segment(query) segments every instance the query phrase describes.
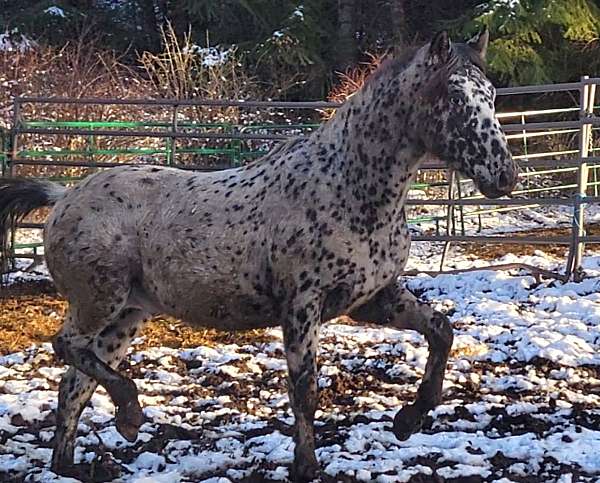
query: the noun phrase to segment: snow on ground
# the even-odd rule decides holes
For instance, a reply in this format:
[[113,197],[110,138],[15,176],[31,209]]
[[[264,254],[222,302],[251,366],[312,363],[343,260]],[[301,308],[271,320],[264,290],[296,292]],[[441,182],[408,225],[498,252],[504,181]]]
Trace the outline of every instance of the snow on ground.
[[[582,282],[538,281],[527,273],[484,270],[456,275],[416,276],[406,281],[414,292],[448,314],[455,328],[455,342],[445,381],[443,404],[431,413],[422,431],[401,443],[389,429],[396,410],[413,399],[427,359],[427,344],[414,332],[331,323],[323,327],[320,348],[320,405],[316,416],[318,455],[324,481],[422,482],[427,481],[479,482],[600,482],[600,251],[587,253],[584,266],[587,276]],[[272,341],[240,346],[236,344],[180,350],[159,347],[137,352],[134,346],[123,368],[138,386],[146,419],[136,443],[127,443],[115,430],[112,404],[102,388],[96,392],[80,421],[76,454],[77,462],[113,461],[122,475],[113,481],[145,483],[198,482],[287,481],[292,455],[292,418],[286,393],[286,373],[280,330],[270,330]],[[57,385],[64,367],[57,363],[47,343],[0,359],[0,481],[67,482],[48,471]],[[529,257],[506,255],[494,263],[523,262],[549,269],[560,269],[563,264],[539,251]],[[438,268],[429,244],[414,244],[411,266],[423,270]],[[447,265],[460,268],[489,264],[456,250]]]
[[[480,219],[477,215],[479,211],[494,210],[500,207],[492,206],[468,206],[463,208],[465,213],[464,222],[465,234],[470,235],[480,234],[489,235],[527,231],[544,228],[571,227],[573,218],[573,208],[568,206],[528,206],[517,209],[511,208],[501,212],[491,212],[483,213]],[[412,209],[409,213],[408,219],[416,219],[429,216],[438,216],[445,219],[446,215],[446,206],[427,206]],[[595,224],[600,223],[600,205],[594,204],[585,207],[585,214],[586,224]],[[421,221],[411,225],[416,231],[425,233],[433,231],[436,226],[434,221]],[[410,198],[421,199],[427,198],[423,191],[413,190]],[[461,228],[461,224],[458,207],[455,211],[455,222],[457,230]],[[442,234],[445,228],[445,221],[440,223]]]
[[44,13],[46,13],[50,15],[65,18],[66,16],[64,10],[59,7],[55,6],[50,6],[44,10]]

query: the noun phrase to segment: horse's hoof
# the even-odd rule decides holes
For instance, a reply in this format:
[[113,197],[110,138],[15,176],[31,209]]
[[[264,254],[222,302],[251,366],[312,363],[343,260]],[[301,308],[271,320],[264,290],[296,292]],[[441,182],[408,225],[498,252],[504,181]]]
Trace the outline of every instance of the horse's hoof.
[[392,431],[398,440],[403,441],[409,438],[412,434],[416,432],[422,427],[425,417],[425,415],[413,404],[404,407],[398,411],[394,418]]
[[87,470],[80,465],[70,464],[55,464],[54,461],[51,467],[51,471],[57,475],[66,477],[73,478],[80,480],[85,481],[89,478],[89,467]]
[[53,444],[54,448],[52,454],[51,464],[50,467],[51,471],[58,475],[69,476],[63,473],[74,466],[74,449],[72,441],[70,443],[63,440],[57,439],[58,434],[55,434]]
[[299,462],[295,461],[292,470],[291,475],[293,483],[309,483],[317,479],[319,475],[319,468],[318,464],[315,459],[313,463],[305,460],[303,460]]
[[144,423],[144,415],[137,399],[138,398],[130,401],[126,404],[117,408],[116,415],[116,427],[119,433],[129,442],[135,442],[138,435],[139,427]]

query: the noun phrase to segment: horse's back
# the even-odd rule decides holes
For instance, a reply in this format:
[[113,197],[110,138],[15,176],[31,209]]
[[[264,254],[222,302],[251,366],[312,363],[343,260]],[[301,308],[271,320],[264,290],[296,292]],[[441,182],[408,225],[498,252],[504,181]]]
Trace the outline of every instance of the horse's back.
[[116,168],[92,175],[71,190],[55,205],[46,223],[44,238],[45,254],[49,270],[59,291],[73,304],[83,307],[91,307],[96,299],[114,293],[115,299],[123,301],[128,297],[131,287],[141,275],[140,237],[148,230],[143,225],[148,213],[156,212],[165,198],[186,173],[181,171],[151,167],[131,167]]
[[94,253],[104,249],[112,249],[117,246],[122,246],[138,227],[141,216],[159,206],[165,190],[175,183],[174,178],[184,173],[152,167],[132,167],[128,166],[98,173],[89,177],[71,190],[55,205],[46,223],[45,232],[45,249],[50,259],[55,259],[65,252],[70,253],[77,249]]

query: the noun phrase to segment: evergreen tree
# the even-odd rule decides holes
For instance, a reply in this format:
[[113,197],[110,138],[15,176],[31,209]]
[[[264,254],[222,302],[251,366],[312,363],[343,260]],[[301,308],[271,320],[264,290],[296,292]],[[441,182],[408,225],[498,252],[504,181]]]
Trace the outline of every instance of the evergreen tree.
[[464,27],[458,29],[468,34],[484,24],[490,28],[492,40],[489,47],[488,62],[490,69],[502,82],[516,85],[577,80],[584,74],[594,74],[600,67],[600,45],[598,41],[600,29],[600,10],[595,2],[588,0],[492,0],[479,4],[473,12],[473,20],[465,22]]
[[201,47],[235,48],[246,68],[274,97],[303,98],[323,98],[337,73],[370,58],[367,54],[379,54],[429,40],[441,28],[450,28],[455,38],[467,38],[484,24],[491,29],[491,42],[488,59],[491,75],[503,84],[524,84],[576,80],[582,75],[597,75],[600,69],[600,0],[435,0],[25,0],[0,0],[0,34],[10,33],[17,41],[22,34],[38,42],[59,46],[92,37],[105,47],[128,53],[133,64],[139,52],[160,50],[160,32],[168,20],[181,37],[190,30],[194,42]]

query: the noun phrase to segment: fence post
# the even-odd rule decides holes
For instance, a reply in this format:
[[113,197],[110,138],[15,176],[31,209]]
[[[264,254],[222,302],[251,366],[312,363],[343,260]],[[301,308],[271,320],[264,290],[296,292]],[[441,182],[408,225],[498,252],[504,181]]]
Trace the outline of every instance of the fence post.
[[[459,208],[460,217],[461,231],[461,236],[465,236],[466,232],[465,231],[465,219],[464,206],[460,205]],[[460,201],[463,198],[462,193],[461,185],[461,181],[460,177],[457,177],[456,181],[457,197]]]
[[584,83],[589,77],[584,75],[581,80],[582,83],[580,91],[580,109],[579,118],[583,123],[580,128],[579,133],[579,152],[580,162],[578,171],[577,190],[573,213],[573,241],[569,258],[572,262],[567,264],[567,276],[576,275],[581,265],[585,245],[580,241],[581,237],[585,236],[585,198],[587,194],[589,171],[589,167],[585,160],[589,155],[589,151],[592,138],[592,128],[591,124],[583,122],[593,115],[593,111],[595,94],[595,84]]
[[[233,152],[231,156],[232,167],[238,167],[242,162],[242,143],[241,139],[232,139],[228,144],[228,146]],[[245,126],[241,127],[237,124],[231,126],[230,131],[233,135],[238,135],[243,134],[246,130]]]

